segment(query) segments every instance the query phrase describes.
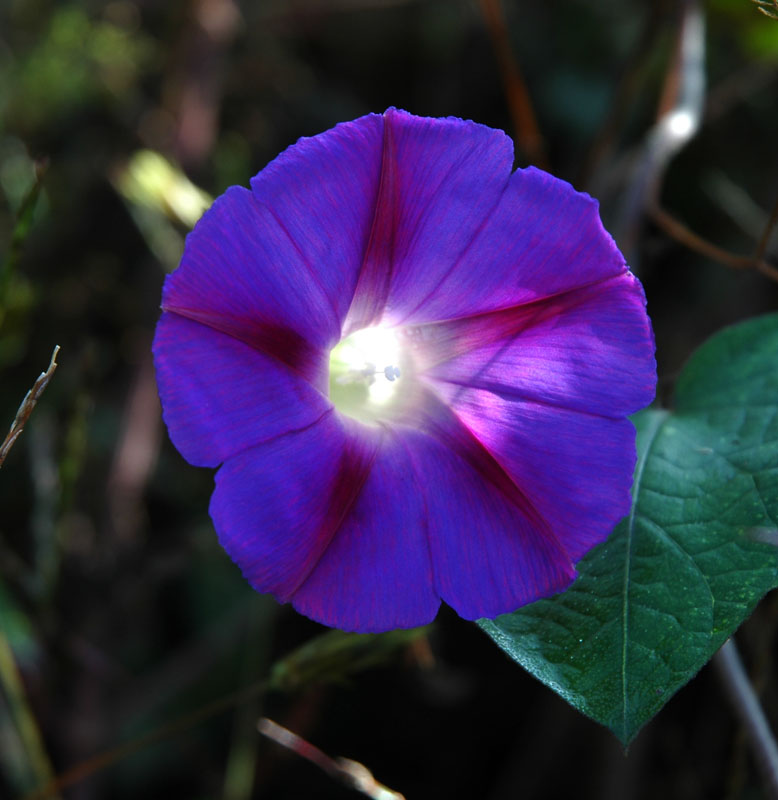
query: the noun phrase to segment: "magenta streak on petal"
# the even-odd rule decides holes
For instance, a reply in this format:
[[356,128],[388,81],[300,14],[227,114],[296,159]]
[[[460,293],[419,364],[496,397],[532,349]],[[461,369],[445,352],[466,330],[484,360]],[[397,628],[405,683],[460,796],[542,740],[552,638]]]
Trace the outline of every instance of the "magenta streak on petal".
[[617,420],[645,406],[653,398],[656,381],[652,337],[645,318],[645,299],[635,278],[628,272],[611,279],[512,310],[410,329],[411,341],[416,341],[414,359],[422,381],[431,383],[439,394],[441,381],[451,385],[441,396],[455,409],[461,392],[474,387],[500,395]]
[[431,388],[422,389],[420,401],[413,404],[413,410],[409,409],[403,422],[415,425],[418,429],[430,435],[457,454],[483,478],[501,492],[535,528],[538,535],[547,541],[558,551],[560,560],[566,563],[571,575],[575,573],[574,567],[566,551],[544,519],[503,467],[473,432],[450,407],[440,400]]
[[264,322],[257,318],[246,319],[235,316],[227,317],[223,315],[203,310],[184,308],[168,303],[162,303],[163,310],[202,324],[227,335],[281,362],[305,379],[326,396],[327,392],[328,370],[327,358],[299,334],[289,328],[280,325]]
[[379,322],[394,326],[427,294],[440,283],[440,275],[448,272],[462,250],[467,248],[498,204],[510,175],[512,152],[510,140],[500,132],[454,118],[440,121],[418,118],[396,109],[388,109],[385,115],[381,151],[381,171],[371,228],[355,292],[344,330],[345,334]]
[[405,427],[401,434],[406,443],[414,474],[424,479],[426,522],[423,530],[427,535],[434,568],[435,586],[441,598],[466,619],[491,618],[514,610],[522,605],[563,590],[576,577],[569,554],[560,548],[556,539],[547,537],[510,499],[448,445],[425,432]]
[[426,323],[401,329],[401,334],[412,348],[416,370],[423,372],[473,350],[514,337],[528,328],[554,318],[589,299],[589,290],[603,287],[619,278],[609,277],[547,297],[493,311],[436,322]]
[[389,297],[393,323],[412,325],[498,310],[552,295],[623,273],[626,269],[623,258],[602,226],[594,199],[576,192],[568,185],[534,169],[514,171],[508,181],[492,187],[487,196],[474,188],[468,195],[481,200],[483,212],[476,227],[467,227],[468,237],[455,235],[442,219],[438,220],[438,241],[428,239],[416,292],[401,306]]
[[441,602],[434,583],[429,541],[423,532],[428,522],[426,499],[416,483],[410,458],[394,427],[380,433],[363,429],[358,435],[380,436],[380,445],[368,477],[334,537],[305,582],[297,590],[291,601],[297,610],[319,621],[337,620],[340,628],[364,632],[383,630],[392,627],[411,627],[432,621]]
[[233,337],[175,313],[163,312],[156,329],[153,347],[155,365],[165,421],[174,444],[189,462],[201,466],[216,466],[237,453],[272,437],[307,425],[333,407],[330,401],[307,381],[273,358]]
[[314,570],[359,497],[371,471],[380,442],[378,432],[371,430],[369,435],[354,435],[347,421],[332,409],[308,425],[266,440],[227,459],[217,474],[210,510],[222,545],[257,591],[271,592],[282,602],[288,601]]
[[377,456],[383,435],[383,429],[370,429],[369,433],[360,425],[352,425],[344,420],[351,430],[347,429],[344,448],[336,471],[336,475],[320,528],[319,538],[326,543],[315,562],[311,564],[282,602],[287,602],[305,583],[308,578],[315,570],[316,566],[361,494]]
[[344,336],[378,321],[383,313],[388,296],[392,277],[397,206],[397,173],[395,148],[391,124],[384,117],[381,168],[380,178],[371,230],[353,299],[344,327]]

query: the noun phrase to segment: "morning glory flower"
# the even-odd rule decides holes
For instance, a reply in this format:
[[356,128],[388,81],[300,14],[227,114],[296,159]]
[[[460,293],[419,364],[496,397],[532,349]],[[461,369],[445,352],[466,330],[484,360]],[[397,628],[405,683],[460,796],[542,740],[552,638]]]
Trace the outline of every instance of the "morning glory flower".
[[192,465],[219,468],[209,510],[221,543],[253,587],[330,626],[357,631],[379,631],[428,623],[444,601],[466,619],[493,617],[565,589],[575,577],[575,565],[629,511],[636,434],[627,417],[653,400],[656,381],[653,338],[642,289],[600,221],[596,201],[536,168],[514,171],[512,141],[500,131],[456,118],[430,119],[391,109],[354,120],[291,146],[251,180],[251,188],[232,187],[216,200],[189,235],[180,266],[165,282],[154,352],[164,418],[175,446]]

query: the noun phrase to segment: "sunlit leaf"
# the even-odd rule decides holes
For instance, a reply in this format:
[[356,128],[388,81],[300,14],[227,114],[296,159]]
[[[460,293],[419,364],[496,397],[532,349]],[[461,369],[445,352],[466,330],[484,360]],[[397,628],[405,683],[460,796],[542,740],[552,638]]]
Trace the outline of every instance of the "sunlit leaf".
[[638,455],[631,511],[605,543],[590,553],[579,565],[580,577],[567,592],[480,625],[507,653],[576,708],[606,726],[626,744],[707,661],[753,609],[764,593],[778,584],[778,317],[772,314],[729,328],[711,339],[690,360],[677,384],[675,410],[646,410],[633,418],[638,431]]

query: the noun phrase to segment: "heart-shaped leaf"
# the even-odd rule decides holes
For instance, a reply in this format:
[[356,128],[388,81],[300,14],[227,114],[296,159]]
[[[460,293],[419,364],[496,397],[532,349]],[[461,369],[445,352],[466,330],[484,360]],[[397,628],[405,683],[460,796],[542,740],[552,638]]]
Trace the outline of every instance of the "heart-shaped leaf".
[[648,409],[632,418],[638,431],[638,459],[635,472],[632,509],[606,542],[592,551],[579,563],[579,577],[567,592],[478,624],[505,652],[580,711],[608,727],[626,746],[679,688],[689,681],[749,614],[763,594],[778,583],[778,313],[727,328],[705,343],[692,357],[677,383],[675,411]]

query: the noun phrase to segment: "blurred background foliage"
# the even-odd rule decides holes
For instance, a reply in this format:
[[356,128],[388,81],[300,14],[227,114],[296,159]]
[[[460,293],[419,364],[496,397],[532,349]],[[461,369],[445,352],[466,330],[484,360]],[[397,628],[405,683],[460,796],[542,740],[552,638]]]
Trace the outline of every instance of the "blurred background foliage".
[[[623,207],[667,86],[684,4],[660,0],[548,0],[256,0],[113,0],[0,0],[0,424],[10,424],[26,391],[60,344],[60,367],[0,473],[0,797],[23,797],[55,775],[126,742],[244,685],[273,684],[134,753],[113,753],[108,767],[53,793],[63,798],[347,798],[356,794],[257,734],[256,719],[266,712],[331,754],[355,758],[408,798],[613,797],[760,797],[758,781],[714,678],[705,669],[639,738],[626,760],[613,739],[511,664],[482,633],[445,610],[430,630],[377,643],[324,633],[324,629],[250,590],[218,546],[206,511],[213,475],[188,466],[171,446],[162,427],[149,351],[164,275],[177,264],[186,232],[213,196],[248,179],[295,139],[392,104],[422,115],[467,117],[517,135],[516,166],[543,159],[554,173],[599,198],[604,218],[643,280],[656,330],[661,398],[670,399],[674,375],[694,347],[725,324],[776,308],[778,286],[756,270],[734,271],[688,248],[643,214],[624,220]],[[699,132],[666,166],[660,204],[699,235],[732,253],[753,253],[778,195],[778,25],[747,0],[705,2],[707,94]],[[778,605],[768,597],[740,635],[773,722],[778,722],[778,696],[771,675]],[[534,107],[542,149],[527,148],[506,93],[500,35]],[[296,661],[279,661],[302,645]],[[775,262],[774,236],[765,256]]]

